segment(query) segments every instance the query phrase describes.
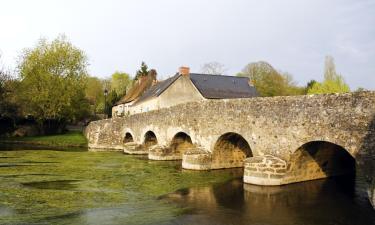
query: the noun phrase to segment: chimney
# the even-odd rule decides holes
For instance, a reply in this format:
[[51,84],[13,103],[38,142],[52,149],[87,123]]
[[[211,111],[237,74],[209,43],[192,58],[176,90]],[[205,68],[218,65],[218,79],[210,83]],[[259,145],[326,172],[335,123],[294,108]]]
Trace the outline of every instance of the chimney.
[[179,74],[182,75],[188,76],[190,73],[190,68],[189,67],[181,66],[179,69]]

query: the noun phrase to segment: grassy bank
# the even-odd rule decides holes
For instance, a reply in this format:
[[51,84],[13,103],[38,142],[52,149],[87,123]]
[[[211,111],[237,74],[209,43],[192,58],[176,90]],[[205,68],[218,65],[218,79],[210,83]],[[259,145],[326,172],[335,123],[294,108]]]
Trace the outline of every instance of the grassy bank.
[[64,134],[54,135],[43,136],[25,137],[14,137],[0,138],[0,143],[8,144],[12,144],[33,145],[37,146],[60,147],[87,147],[87,141],[82,132],[78,131],[70,131]]

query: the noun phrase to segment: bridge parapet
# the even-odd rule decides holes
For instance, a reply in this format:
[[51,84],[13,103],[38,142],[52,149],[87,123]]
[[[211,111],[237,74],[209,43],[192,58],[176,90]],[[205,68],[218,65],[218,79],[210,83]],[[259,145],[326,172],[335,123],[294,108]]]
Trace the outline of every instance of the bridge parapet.
[[[243,166],[243,160],[247,157],[259,157],[270,155],[284,161],[290,166],[299,164],[293,162],[304,162],[313,165],[308,155],[300,155],[299,150],[304,144],[316,142],[329,143],[342,147],[355,161],[357,166],[367,174],[369,184],[373,187],[369,194],[374,196],[375,122],[375,92],[358,92],[354,93],[321,95],[292,96],[225,100],[210,100],[188,103],[126,117],[92,122],[86,129],[86,135],[88,139],[90,148],[122,149],[131,136],[135,146],[146,146],[144,153],[149,151],[147,144],[146,132],[152,132],[160,153],[165,159],[169,158],[168,153],[174,154],[178,152],[178,156],[169,159],[182,159],[184,168],[193,169],[213,169]],[[178,133],[182,133],[189,137],[193,146],[200,151],[194,151],[188,147],[183,150],[175,150],[182,144],[174,139]],[[323,160],[317,164],[316,170],[328,164]],[[327,156],[317,154],[323,159]],[[330,171],[328,167],[325,172]],[[288,178],[290,182],[294,179]]]

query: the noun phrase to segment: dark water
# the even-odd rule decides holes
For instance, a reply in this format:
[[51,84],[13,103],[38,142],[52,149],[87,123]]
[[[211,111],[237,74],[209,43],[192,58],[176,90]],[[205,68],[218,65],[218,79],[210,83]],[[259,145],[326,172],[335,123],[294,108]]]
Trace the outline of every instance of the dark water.
[[182,206],[191,208],[191,213],[177,218],[169,224],[232,224],[236,225],[245,224],[273,224],[277,225],[296,224],[309,224],[313,225],[324,224],[349,224],[354,225],[375,224],[375,214],[366,197],[366,193],[361,190],[357,190],[355,184],[354,180],[342,177],[333,179],[321,180],[289,185],[281,187],[265,187],[243,184],[242,179],[235,179],[220,185],[214,185],[209,187],[182,189],[174,193],[169,194],[164,197],[171,202],[179,204]]
[[242,170],[190,171],[182,170],[179,162],[161,162],[149,161],[144,157],[130,156],[115,152],[87,152],[44,150],[15,150],[11,151],[0,151],[0,224],[147,224],[228,224],[239,225],[244,224],[261,225],[303,225],[370,225],[375,224],[375,212],[369,203],[361,176],[353,177],[344,177],[306,182],[279,187],[263,187],[243,184],[241,177]]

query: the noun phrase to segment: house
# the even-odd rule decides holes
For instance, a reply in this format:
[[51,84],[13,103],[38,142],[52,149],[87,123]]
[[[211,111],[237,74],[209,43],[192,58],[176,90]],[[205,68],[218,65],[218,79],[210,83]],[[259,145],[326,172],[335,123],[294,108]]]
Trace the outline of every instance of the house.
[[124,116],[129,114],[129,109],[144,93],[147,90],[157,82],[156,78],[157,74],[155,70],[150,70],[148,76],[143,76],[138,79],[133,85],[131,89],[127,92],[127,94],[118,101],[112,109],[112,117]]
[[155,82],[140,96],[129,102],[124,101],[120,102],[117,107],[123,105],[125,114],[129,114],[129,115],[165,108],[184,103],[198,101],[203,101],[209,99],[220,99],[243,98],[249,98],[259,96],[256,90],[251,84],[250,86],[249,78],[245,77],[228,76],[191,73],[189,67],[180,67],[179,73],[163,81]]

